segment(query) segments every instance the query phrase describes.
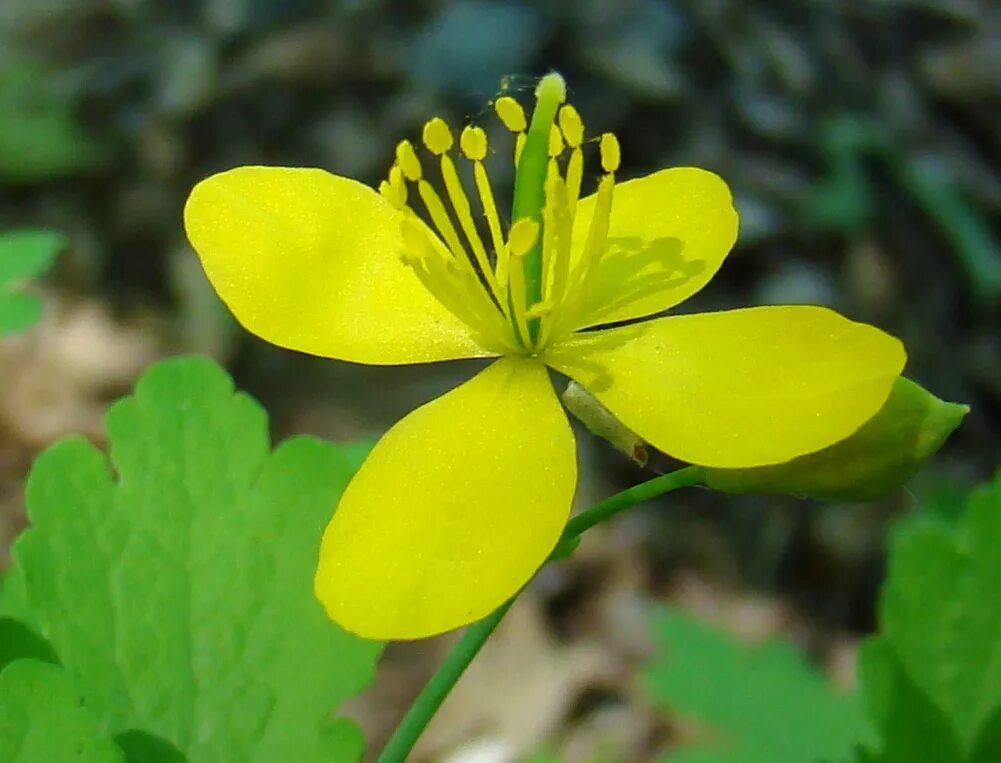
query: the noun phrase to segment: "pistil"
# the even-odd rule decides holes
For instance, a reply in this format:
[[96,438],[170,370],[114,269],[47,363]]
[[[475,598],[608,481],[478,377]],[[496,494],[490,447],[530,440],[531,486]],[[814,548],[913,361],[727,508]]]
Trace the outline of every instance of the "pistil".
[[[527,135],[517,163],[512,211],[512,222],[516,223],[522,219],[531,219],[542,229],[543,223],[543,210],[546,198],[545,189],[549,163],[551,137],[558,109],[566,98],[566,87],[563,78],[554,72],[543,77],[536,89],[536,106],[533,112]],[[543,263],[542,252],[544,235],[538,235],[532,248],[522,257],[518,259],[523,269],[525,289],[525,309],[529,311],[542,300],[543,284]],[[534,344],[539,335],[539,317],[528,321],[528,337],[520,337],[526,346]]]

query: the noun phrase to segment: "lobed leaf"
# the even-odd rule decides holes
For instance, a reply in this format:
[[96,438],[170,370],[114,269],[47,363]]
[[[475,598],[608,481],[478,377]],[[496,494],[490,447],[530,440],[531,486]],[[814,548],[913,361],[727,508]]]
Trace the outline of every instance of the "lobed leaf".
[[[862,676],[868,702],[882,729],[882,746],[873,761],[905,760],[896,751],[912,743],[907,734],[955,740],[939,757],[926,760],[988,761],[1001,759],[1001,608],[997,594],[1001,589],[1001,472],[990,485],[972,494],[963,517],[956,529],[937,521],[915,522],[898,533],[891,555],[889,574],[880,601],[880,637],[867,645],[862,662]],[[924,749],[936,749],[929,743]]]
[[0,674],[0,759],[6,763],[124,763],[125,757],[113,741],[104,734],[93,712],[83,703],[69,673],[59,666],[31,659],[21,659],[10,663]]
[[270,452],[265,412],[249,397],[234,391],[230,378],[207,359],[189,358],[158,363],[138,382],[134,395],[113,405],[107,417],[112,462],[80,437],[58,442],[39,457],[28,480],[29,528],[15,544],[13,573],[5,586],[2,611],[13,611],[51,642],[108,734],[152,734],[194,760],[292,761],[356,761],[363,745],[358,728],[348,720],[330,720],[332,709],[369,683],[382,645],[352,637],[328,621],[311,590],[320,536],[340,493],[357,465],[357,453],[308,437],[291,438]]
[[658,662],[646,673],[646,684],[656,700],[680,715],[694,718],[713,730],[704,742],[668,755],[664,761],[692,763],[803,763],[846,758],[857,741],[867,737],[869,730],[856,697],[838,692],[786,643],[772,642],[750,648],[738,644],[731,636],[710,625],[664,608],[655,614],[654,633],[658,647]]
[[50,268],[58,252],[66,244],[63,235],[53,231],[24,229],[13,231],[0,235],[0,336],[25,329],[36,323],[41,314],[42,306],[40,300],[29,294],[18,293],[16,289],[25,281],[40,275]]

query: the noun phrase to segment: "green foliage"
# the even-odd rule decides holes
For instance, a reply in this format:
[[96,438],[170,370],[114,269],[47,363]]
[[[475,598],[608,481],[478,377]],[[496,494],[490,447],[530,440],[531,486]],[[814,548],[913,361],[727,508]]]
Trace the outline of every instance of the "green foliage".
[[42,307],[41,300],[31,295],[16,291],[26,280],[39,276],[49,269],[59,251],[66,243],[62,235],[53,231],[24,229],[13,231],[0,235],[0,336],[26,329],[35,323],[41,315]]
[[105,152],[81,127],[74,116],[74,105],[68,95],[54,86],[52,80],[34,63],[22,60],[6,63],[0,70],[0,183],[29,183],[67,176],[94,165],[103,159]]
[[744,650],[718,630],[671,612],[659,612],[654,625],[662,656],[646,677],[653,696],[676,712],[693,717],[714,730],[710,742],[669,757],[671,763],[802,763],[851,760],[860,763],[996,763],[1001,757],[1001,471],[992,483],[972,494],[961,517],[952,523],[941,510],[923,512],[896,532],[880,604],[880,631],[865,642],[858,659],[865,709],[877,733],[872,735],[853,698],[836,695],[791,649],[778,643]]
[[845,758],[858,740],[866,738],[869,730],[856,697],[839,693],[790,646],[776,641],[753,647],[740,646],[731,636],[712,626],[671,610],[660,610],[654,617],[654,632],[658,647],[658,662],[647,672],[646,683],[655,699],[674,712],[694,719],[712,728],[703,743],[668,756],[665,760],[675,763],[806,763]]
[[816,183],[811,194],[803,200],[803,214],[808,224],[824,229],[831,229],[850,234],[858,233],[870,225],[875,212],[876,194],[867,174],[863,149],[879,141],[881,133],[861,120],[844,117],[828,121],[819,135],[818,150],[826,166],[826,175]]
[[138,382],[134,395],[113,405],[107,419],[111,460],[81,438],[64,439],[39,456],[28,481],[27,498],[31,526],[14,545],[15,564],[4,588],[0,608],[48,638],[106,735],[115,735],[132,760],[170,761],[173,747],[193,760],[294,761],[350,761],[359,759],[363,740],[351,721],[329,719],[334,707],[369,683],[382,645],[349,636],[327,620],[311,589],[320,534],[359,459],[358,448],[343,449],[309,437],[290,438],[270,453],[266,414],[250,397],[235,392],[227,375],[205,359],[180,359],[158,363]]
[[950,247],[965,276],[975,302],[982,306],[996,305],[1001,295],[1001,258],[997,241],[987,218],[959,189],[948,171],[932,162],[898,157],[893,166],[894,175],[898,182],[922,208]]
[[830,120],[820,132],[818,150],[826,167],[826,174],[804,200],[802,210],[807,224],[855,236],[870,224],[876,213],[878,192],[867,170],[867,161],[873,159],[914,202],[937,229],[965,277],[975,304],[988,309],[1001,299],[1001,258],[998,245],[989,221],[978,207],[966,198],[950,173],[927,159],[917,158],[900,147],[900,142],[881,124],[849,115],[843,115]]
[[93,712],[84,704],[67,671],[56,665],[29,659],[14,661],[0,673],[0,759],[6,763],[124,763],[125,757],[115,743],[104,734]]
[[944,443],[969,410],[967,406],[942,401],[914,382],[900,376],[896,381],[889,397],[881,410],[852,436],[823,450],[778,465],[745,469],[705,469],[706,484],[715,489],[732,493],[789,493],[805,497],[833,500],[874,500],[897,488],[915,474]]
[[881,731],[882,744],[864,759],[880,763],[901,763],[920,759],[927,763],[988,763],[1001,760],[1001,512],[1001,472],[992,483],[971,495],[963,518],[955,528],[931,519],[912,523],[897,534],[891,556],[890,569],[880,602],[880,634],[867,643],[861,658],[861,676],[868,706]]
[[20,659],[29,658],[54,664],[58,662],[58,658],[47,641],[18,621],[8,618],[0,617],[0,672],[10,663]]

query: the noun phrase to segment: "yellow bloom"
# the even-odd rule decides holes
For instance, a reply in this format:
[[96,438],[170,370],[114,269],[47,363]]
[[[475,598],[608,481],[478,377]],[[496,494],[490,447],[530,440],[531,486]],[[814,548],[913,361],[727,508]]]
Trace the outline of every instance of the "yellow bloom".
[[[654,317],[700,290],[717,271],[737,237],[737,217],[725,182],[701,168],[674,168],[616,185],[620,149],[612,134],[589,140],[557,74],[542,79],[530,126],[519,103],[506,96],[495,102],[496,113],[514,136],[517,176],[512,226],[503,224],[483,161],[490,151],[484,130],[468,125],[457,138],[440,118],[423,127],[424,161],[410,142],[400,142],[392,170],[377,192],[353,180],[315,169],[242,167],[212,176],[195,186],[185,209],[186,230],[214,287],[246,328],[276,345],[316,355],[369,364],[405,364],[478,357],[500,358],[473,379],[406,416],[380,440],[346,490],[323,537],[315,589],[330,617],[349,630],[370,638],[417,638],[452,629],[484,616],[524,585],[552,550],[567,519],[576,483],[575,440],[549,379],[547,365],[579,382],[633,431],[667,454],[697,465],[732,468],[782,463],[844,439],[880,409],[905,361],[897,339],[820,307],[765,307],[703,314]],[[585,149],[595,142],[603,173],[594,194],[580,199]],[[471,163],[472,183],[463,183],[455,158]],[[437,164],[438,188],[427,178],[426,165]]]

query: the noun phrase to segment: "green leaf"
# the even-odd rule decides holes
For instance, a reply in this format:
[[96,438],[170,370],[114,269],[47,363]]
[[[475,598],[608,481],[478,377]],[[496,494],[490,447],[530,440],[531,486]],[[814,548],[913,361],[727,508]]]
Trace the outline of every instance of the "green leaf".
[[910,680],[889,644],[879,638],[872,638],[865,643],[859,654],[860,679],[865,688],[866,705],[871,718],[882,731],[884,742],[882,749],[867,756],[865,760],[871,763],[955,763],[963,760],[959,742],[948,720],[931,699]]
[[887,401],[879,412],[852,436],[823,450],[778,465],[745,469],[705,469],[706,483],[711,488],[730,493],[785,493],[828,500],[874,500],[897,488],[913,476],[944,443],[969,410],[967,406],[942,401],[914,382],[900,376],[896,381]]
[[10,663],[19,659],[29,658],[50,663],[57,663],[58,659],[51,647],[42,637],[16,620],[0,616],[0,672]]
[[818,178],[810,192],[803,199],[802,216],[808,226],[848,233],[858,233],[870,225],[876,209],[876,195],[865,164],[865,151],[880,138],[872,126],[863,121],[847,116],[827,120],[819,134],[817,149],[826,170],[825,177]]
[[32,60],[16,59],[0,66],[0,181],[11,183],[31,183],[70,175],[95,165],[106,158],[107,151],[87,134],[74,116],[74,97],[54,85],[54,79]]
[[[977,748],[997,749],[995,738],[998,713],[1001,708],[1001,531],[1001,472],[990,485],[973,493],[959,526],[954,529],[937,521],[910,523],[898,533],[891,555],[889,572],[880,603],[881,647],[870,656],[867,674],[881,671],[885,675],[891,668],[877,666],[878,656],[895,659],[907,681],[897,681],[895,691],[906,696],[892,700],[902,707],[916,703],[909,695],[919,691],[945,719],[964,756],[958,760],[977,760]],[[908,721],[895,726],[882,723],[885,748],[894,748],[904,727],[921,724],[926,714],[911,712]],[[885,684],[864,683],[867,695],[886,693]]]
[[30,624],[49,639],[110,734],[138,730],[160,737],[194,760],[293,761],[351,761],[361,756],[361,732],[348,720],[329,721],[334,707],[369,684],[382,644],[360,640],[329,623],[311,589],[320,534],[357,462],[357,452],[307,437],[291,438],[269,453],[266,415],[250,397],[233,391],[231,379],[207,359],[166,360],[150,369],[138,383],[134,395],[113,405],[107,419],[113,473],[102,453],[79,437],[58,442],[39,457],[27,482],[30,527],[15,544],[11,599],[30,609]]
[[646,683],[655,699],[680,715],[692,717],[714,729],[704,743],[670,755],[665,760],[710,763],[808,763],[828,759],[837,760],[847,757],[855,744],[869,734],[857,697],[839,693],[794,649],[785,643],[773,642],[746,648],[720,629],[669,610],[659,610],[654,617],[654,632],[660,660],[646,674]]
[[50,268],[58,252],[65,244],[64,236],[53,231],[24,229],[10,232],[0,235],[0,336],[25,329],[36,323],[41,314],[42,306],[40,300],[33,296],[14,292],[25,280],[38,276]]
[[65,236],[57,232],[43,229],[21,229],[3,233],[0,237],[0,286],[5,287],[19,280],[33,278],[46,272],[52,265],[57,254],[66,244]]
[[124,753],[128,763],[188,763],[187,758],[170,743],[160,738],[145,732],[133,730],[116,735],[113,740]]
[[40,300],[32,295],[22,294],[11,294],[7,295],[0,295],[0,337],[9,334],[21,332],[29,328],[38,322],[42,315],[42,304]]
[[1001,759],[1001,709],[995,711],[988,721],[983,724],[973,747],[973,751],[970,756],[970,763],[998,763]]
[[951,172],[929,157],[916,157],[909,153],[893,153],[890,163],[895,179],[919,206],[936,226],[964,275],[975,304],[988,308],[996,304],[1001,296],[1001,258],[999,254],[999,242],[993,232],[987,210],[978,207],[956,182]]
[[83,704],[69,674],[62,667],[39,661],[26,659],[13,662],[0,673],[0,759],[6,763],[124,763],[125,759],[120,749],[102,731],[90,708]]

